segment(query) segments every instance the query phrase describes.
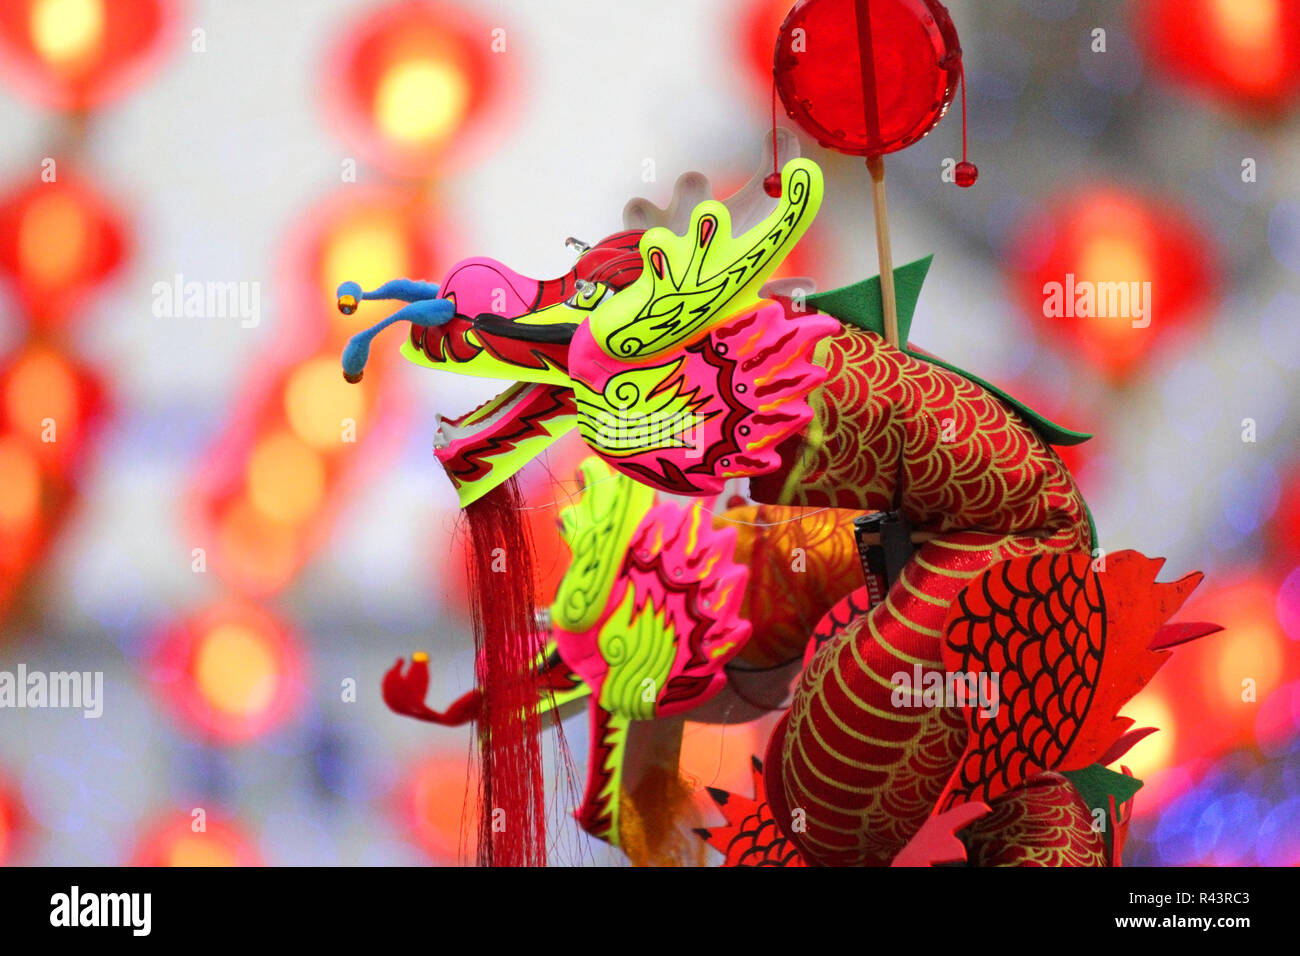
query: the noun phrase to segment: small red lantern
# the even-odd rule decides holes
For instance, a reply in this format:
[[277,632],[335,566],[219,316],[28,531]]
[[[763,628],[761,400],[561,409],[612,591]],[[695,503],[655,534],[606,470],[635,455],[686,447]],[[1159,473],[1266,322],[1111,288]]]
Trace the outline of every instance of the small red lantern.
[[504,28],[493,27],[474,18],[467,9],[419,0],[408,0],[379,9],[347,30],[328,59],[326,99],[345,136],[366,158],[395,174],[417,178],[430,176],[454,163],[462,163],[499,120],[498,111],[503,105],[504,70],[518,57]]
[[1028,313],[1051,336],[1088,359],[1116,382],[1129,376],[1157,342],[1177,332],[1206,302],[1213,284],[1210,246],[1198,226],[1173,204],[1130,191],[1109,187],[1087,189],[1049,204],[1046,212],[1026,225],[1014,245],[1013,264],[1020,297]]
[[148,74],[166,49],[175,24],[175,5],[164,0],[12,0],[0,6],[0,71],[10,83],[41,104],[58,109],[81,111],[96,107],[126,92]]
[[949,12],[935,0],[799,0],[782,25],[776,46],[774,66],[777,89],[790,115],[822,145],[850,155],[878,156],[910,146],[934,128],[952,103],[961,75],[961,48]]
[[1291,104],[1300,90],[1300,6],[1291,0],[1144,0],[1138,11],[1137,33],[1153,64],[1181,83],[1233,105],[1251,107],[1264,112],[1279,113]]
[[83,302],[89,292],[115,272],[125,260],[128,241],[124,222],[120,214],[89,185],[56,168],[54,182],[36,182],[0,198],[0,274],[9,277],[15,284],[23,309],[38,326],[63,323]]

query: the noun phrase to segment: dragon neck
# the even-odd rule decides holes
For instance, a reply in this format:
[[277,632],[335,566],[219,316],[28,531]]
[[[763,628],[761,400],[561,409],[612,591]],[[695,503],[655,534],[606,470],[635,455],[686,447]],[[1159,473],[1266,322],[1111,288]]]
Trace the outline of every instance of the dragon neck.
[[751,482],[751,493],[758,502],[872,511],[901,509],[915,527],[938,531],[977,527],[1007,533],[1045,530],[1077,536],[1081,548],[1088,549],[1091,538],[1086,508],[1071,475],[1043,438],[996,395],[959,374],[898,350],[876,333],[846,326],[820,343],[814,360],[828,371],[827,379],[809,398],[815,416],[801,434],[781,444],[782,468]]

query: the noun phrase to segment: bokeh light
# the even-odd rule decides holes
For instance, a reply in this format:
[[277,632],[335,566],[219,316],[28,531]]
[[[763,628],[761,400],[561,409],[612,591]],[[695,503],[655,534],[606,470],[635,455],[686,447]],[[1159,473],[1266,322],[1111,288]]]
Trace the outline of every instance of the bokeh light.
[[1212,252],[1198,227],[1189,217],[1156,198],[1113,188],[1074,190],[1049,205],[1047,210],[1024,225],[1014,256],[1015,281],[1022,304],[1040,330],[1117,381],[1134,373],[1156,343],[1171,336],[1205,306],[1214,284]]
[[229,603],[204,610],[168,629],[149,657],[149,674],[154,685],[175,714],[194,732],[220,743],[242,743],[266,733],[287,719],[300,696],[303,678],[301,653],[286,627],[265,612],[250,605]]
[[24,309],[38,325],[52,324],[66,321],[94,287],[112,275],[122,265],[127,253],[128,237],[122,217],[93,188],[55,166],[56,181],[24,186],[0,198],[0,275],[9,277],[15,284]]
[[235,825],[208,817],[205,812],[202,818],[186,815],[165,818],[151,827],[140,840],[132,859],[132,865],[151,867],[213,867],[258,866],[261,862],[253,846]]
[[406,0],[380,8],[346,27],[329,59],[326,89],[327,103],[346,140],[369,159],[394,174],[427,178],[450,163],[463,164],[474,143],[497,129],[511,57],[503,56],[512,40],[505,28],[479,21],[467,9],[419,0]]
[[0,75],[31,98],[52,108],[83,111],[118,97],[143,80],[172,45],[177,8],[171,0],[11,0],[0,8]]
[[1300,87],[1300,8],[1288,0],[1146,0],[1136,6],[1139,31],[1153,63],[1176,81],[1234,106],[1245,106],[1276,114],[1292,103]]

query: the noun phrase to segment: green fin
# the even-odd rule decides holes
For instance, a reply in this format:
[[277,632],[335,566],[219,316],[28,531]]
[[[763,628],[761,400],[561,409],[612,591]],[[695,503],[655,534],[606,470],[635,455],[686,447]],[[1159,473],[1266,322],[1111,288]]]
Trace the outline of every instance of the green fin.
[[[1078,432],[1058,425],[985,380],[944,360],[914,350],[908,345],[911,324],[918,298],[932,260],[931,255],[894,269],[896,302],[900,339],[907,354],[958,374],[980,386],[1011,407],[1052,446],[1068,446],[1080,444],[1093,437],[1090,433]],[[883,311],[879,277],[875,276],[852,285],[808,296],[807,301],[821,312],[833,316],[848,325],[884,335]]]
[[[848,286],[808,296],[806,300],[821,312],[828,314],[847,324],[884,335],[883,310],[879,275]],[[932,255],[894,269],[896,306],[898,318],[900,341],[907,343],[915,307],[932,259]]]
[[1132,798],[1143,785],[1142,781],[1131,776],[1113,771],[1099,764],[1094,764],[1079,770],[1061,772],[1073,785],[1090,810],[1103,809],[1107,822],[1105,837],[1108,853],[1113,853],[1113,822],[1110,817],[1109,798],[1113,796],[1117,809]]

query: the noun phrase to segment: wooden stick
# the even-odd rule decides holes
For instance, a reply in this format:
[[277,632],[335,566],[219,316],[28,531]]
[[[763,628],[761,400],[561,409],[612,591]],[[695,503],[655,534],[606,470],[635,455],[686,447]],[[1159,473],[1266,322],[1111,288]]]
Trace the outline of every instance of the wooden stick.
[[872,156],[867,159],[866,164],[871,177],[873,205],[876,233],[885,335],[886,340],[895,347],[900,347],[897,312],[884,175],[883,156]]

